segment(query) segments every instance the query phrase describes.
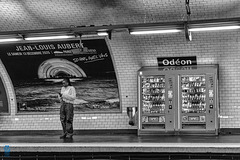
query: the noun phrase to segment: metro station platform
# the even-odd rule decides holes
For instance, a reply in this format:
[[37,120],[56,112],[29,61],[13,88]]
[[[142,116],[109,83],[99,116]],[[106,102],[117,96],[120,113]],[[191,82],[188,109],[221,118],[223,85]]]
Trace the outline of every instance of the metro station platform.
[[[185,156],[189,157],[200,156],[209,156],[204,159],[214,159],[214,156],[219,156],[228,159],[240,159],[240,135],[234,135],[228,134],[215,136],[217,135],[150,135],[138,136],[137,134],[129,133],[116,134],[110,133],[97,133],[97,131],[90,134],[80,133],[81,131],[77,132],[72,139],[59,139],[61,132],[52,132],[42,131],[41,133],[31,132],[28,133],[19,131],[10,132],[2,131],[0,134],[0,150],[2,158],[17,159],[23,160],[25,155],[25,157],[29,156],[35,159],[41,159],[41,156],[52,155],[46,159],[54,159],[54,157],[60,157],[64,154],[73,159],[113,159],[117,155],[123,157],[124,154],[126,159],[135,159],[143,159],[143,157],[148,155],[160,158],[167,155],[168,159],[179,159]],[[6,149],[6,145],[10,151],[10,157],[5,157]],[[195,158],[186,158],[190,160]],[[101,156],[107,156],[104,158]],[[140,158],[136,158],[137,155]],[[63,158],[67,160],[67,157]],[[96,158],[100,156],[101,158]]]

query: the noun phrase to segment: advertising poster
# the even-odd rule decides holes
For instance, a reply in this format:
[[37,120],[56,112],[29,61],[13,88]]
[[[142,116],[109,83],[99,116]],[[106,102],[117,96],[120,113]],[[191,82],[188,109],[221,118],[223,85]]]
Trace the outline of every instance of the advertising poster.
[[16,96],[18,113],[35,112],[59,112],[60,104],[57,95],[61,91],[63,77],[69,77],[72,84],[75,88],[77,93],[77,98],[74,103],[75,112],[95,112],[117,112],[121,111],[118,85],[112,59],[107,45],[105,39],[93,39],[89,40],[81,40],[83,41],[76,40],[26,43],[6,44],[0,44],[0,57],[12,81]]

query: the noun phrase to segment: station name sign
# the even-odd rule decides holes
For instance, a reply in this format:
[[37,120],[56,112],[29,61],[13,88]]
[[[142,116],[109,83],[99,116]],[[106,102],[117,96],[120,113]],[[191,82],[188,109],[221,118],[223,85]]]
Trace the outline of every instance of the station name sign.
[[190,56],[186,57],[159,57],[157,58],[158,62],[158,66],[182,66],[193,65],[197,65],[197,61],[196,56]]

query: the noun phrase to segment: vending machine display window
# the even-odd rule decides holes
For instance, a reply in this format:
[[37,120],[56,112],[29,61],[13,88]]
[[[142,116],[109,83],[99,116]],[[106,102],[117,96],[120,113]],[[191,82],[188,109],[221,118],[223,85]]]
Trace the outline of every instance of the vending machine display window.
[[147,77],[147,76],[142,78],[142,101],[141,99],[142,107],[142,129],[148,129],[165,128],[164,121],[165,123],[165,116],[164,118],[165,108],[165,77],[163,76],[151,76]]
[[206,80],[204,75],[199,76],[199,75],[197,76],[183,76],[181,77],[182,95],[182,113],[206,113],[206,85],[205,80]]

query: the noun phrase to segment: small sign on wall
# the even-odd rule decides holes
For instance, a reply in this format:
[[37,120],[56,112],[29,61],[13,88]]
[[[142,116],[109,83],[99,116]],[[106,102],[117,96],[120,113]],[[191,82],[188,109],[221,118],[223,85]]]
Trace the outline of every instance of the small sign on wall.
[[197,60],[196,56],[190,56],[186,57],[159,57],[157,58],[158,62],[158,66],[180,66],[193,65],[197,65]]

